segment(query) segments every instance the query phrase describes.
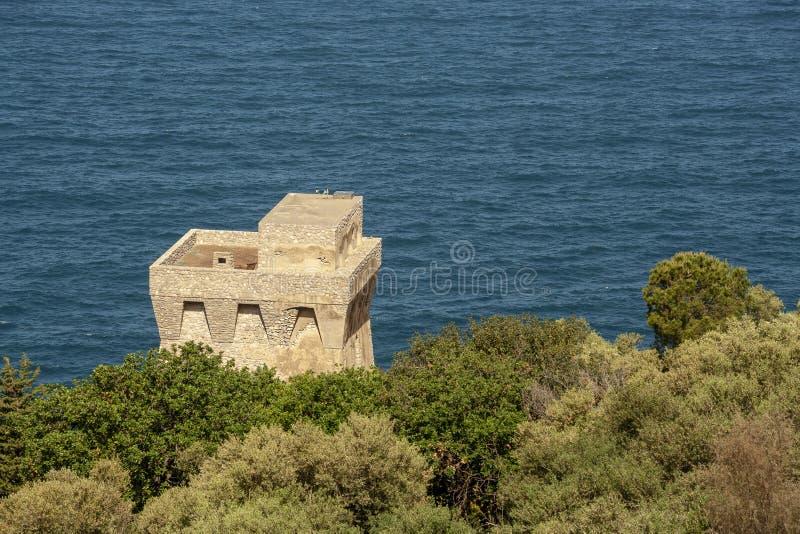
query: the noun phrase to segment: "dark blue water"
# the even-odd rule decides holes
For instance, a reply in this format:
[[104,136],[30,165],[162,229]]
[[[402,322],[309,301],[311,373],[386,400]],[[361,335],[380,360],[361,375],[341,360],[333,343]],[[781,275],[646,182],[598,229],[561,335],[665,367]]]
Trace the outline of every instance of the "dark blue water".
[[0,0],[0,352],[17,357],[24,351],[43,368],[43,380],[60,381],[86,376],[98,363],[118,363],[126,353],[151,347],[159,342],[148,295],[148,265],[190,227],[255,230],[257,222],[286,192],[322,188],[354,190],[365,196],[365,234],[384,237],[383,277],[372,313],[377,363],[385,367],[415,331],[434,331],[446,323],[489,314],[531,312],[544,317],[582,315],[607,338],[629,330],[648,334],[640,291],[655,262],[683,249],[705,250],[749,269],[751,279],[775,290],[793,310],[800,294],[800,9],[797,2],[696,0],[679,2],[469,2],[465,1],[333,2],[17,2]]

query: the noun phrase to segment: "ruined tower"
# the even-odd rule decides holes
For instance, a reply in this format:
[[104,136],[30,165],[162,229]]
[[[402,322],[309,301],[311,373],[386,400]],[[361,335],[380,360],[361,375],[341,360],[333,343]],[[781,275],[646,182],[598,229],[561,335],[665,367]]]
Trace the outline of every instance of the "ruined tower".
[[369,315],[369,308],[381,259],[381,239],[362,236],[363,216],[363,198],[350,192],[337,192],[332,195],[289,193],[259,223],[257,232],[203,230],[191,229],[150,266],[150,294],[163,348],[193,340],[207,343],[241,366],[255,367],[263,365],[276,368],[279,376],[286,377],[310,370],[321,372],[374,364]]

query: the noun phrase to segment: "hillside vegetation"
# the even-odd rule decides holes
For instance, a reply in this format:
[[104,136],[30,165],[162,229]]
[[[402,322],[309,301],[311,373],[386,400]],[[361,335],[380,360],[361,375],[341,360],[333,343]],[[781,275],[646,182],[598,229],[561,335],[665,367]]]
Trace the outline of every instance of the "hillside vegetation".
[[[530,316],[495,316],[413,339],[388,371],[352,369],[333,374],[303,375],[282,383],[271,370],[237,370],[206,346],[196,344],[128,356],[120,366],[101,366],[72,386],[35,386],[36,370],[26,358],[15,365],[7,359],[0,375],[0,518],[3,532],[380,532],[398,533],[483,532],[800,532],[800,314],[787,312],[771,291],[750,284],[745,271],[703,254],[700,260],[679,255],[656,266],[644,294],[659,344],[644,349],[639,336],[625,333],[610,343],[579,318],[545,320]],[[732,290],[719,290],[712,285],[731,282]]]

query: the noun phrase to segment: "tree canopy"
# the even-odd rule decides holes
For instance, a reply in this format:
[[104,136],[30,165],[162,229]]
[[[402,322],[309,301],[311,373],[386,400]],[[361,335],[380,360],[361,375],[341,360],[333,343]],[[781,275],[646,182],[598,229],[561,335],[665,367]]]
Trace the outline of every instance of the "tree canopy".
[[719,327],[730,317],[737,317],[747,313],[759,320],[773,318],[783,310],[783,303],[760,285],[752,287],[745,268],[731,266],[725,261],[703,252],[679,252],[669,259],[657,263],[650,273],[648,282],[642,291],[648,309],[647,322],[654,330],[657,346],[663,349],[674,347],[689,339],[696,339],[704,333]]

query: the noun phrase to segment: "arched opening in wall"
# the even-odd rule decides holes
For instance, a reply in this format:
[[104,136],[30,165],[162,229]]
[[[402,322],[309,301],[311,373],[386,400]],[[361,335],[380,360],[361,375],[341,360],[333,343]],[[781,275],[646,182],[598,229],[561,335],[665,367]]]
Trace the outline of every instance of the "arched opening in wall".
[[183,307],[183,311],[181,324],[180,337],[183,340],[211,341],[211,336],[205,309],[203,302],[195,302],[185,301]]
[[256,304],[239,304],[238,306],[236,323],[234,337],[234,342],[264,342],[267,338],[264,324],[259,306]]
[[307,342],[322,345],[322,341],[316,316],[313,308],[303,307],[297,307],[297,315],[290,339],[290,343],[295,345],[301,342]]

